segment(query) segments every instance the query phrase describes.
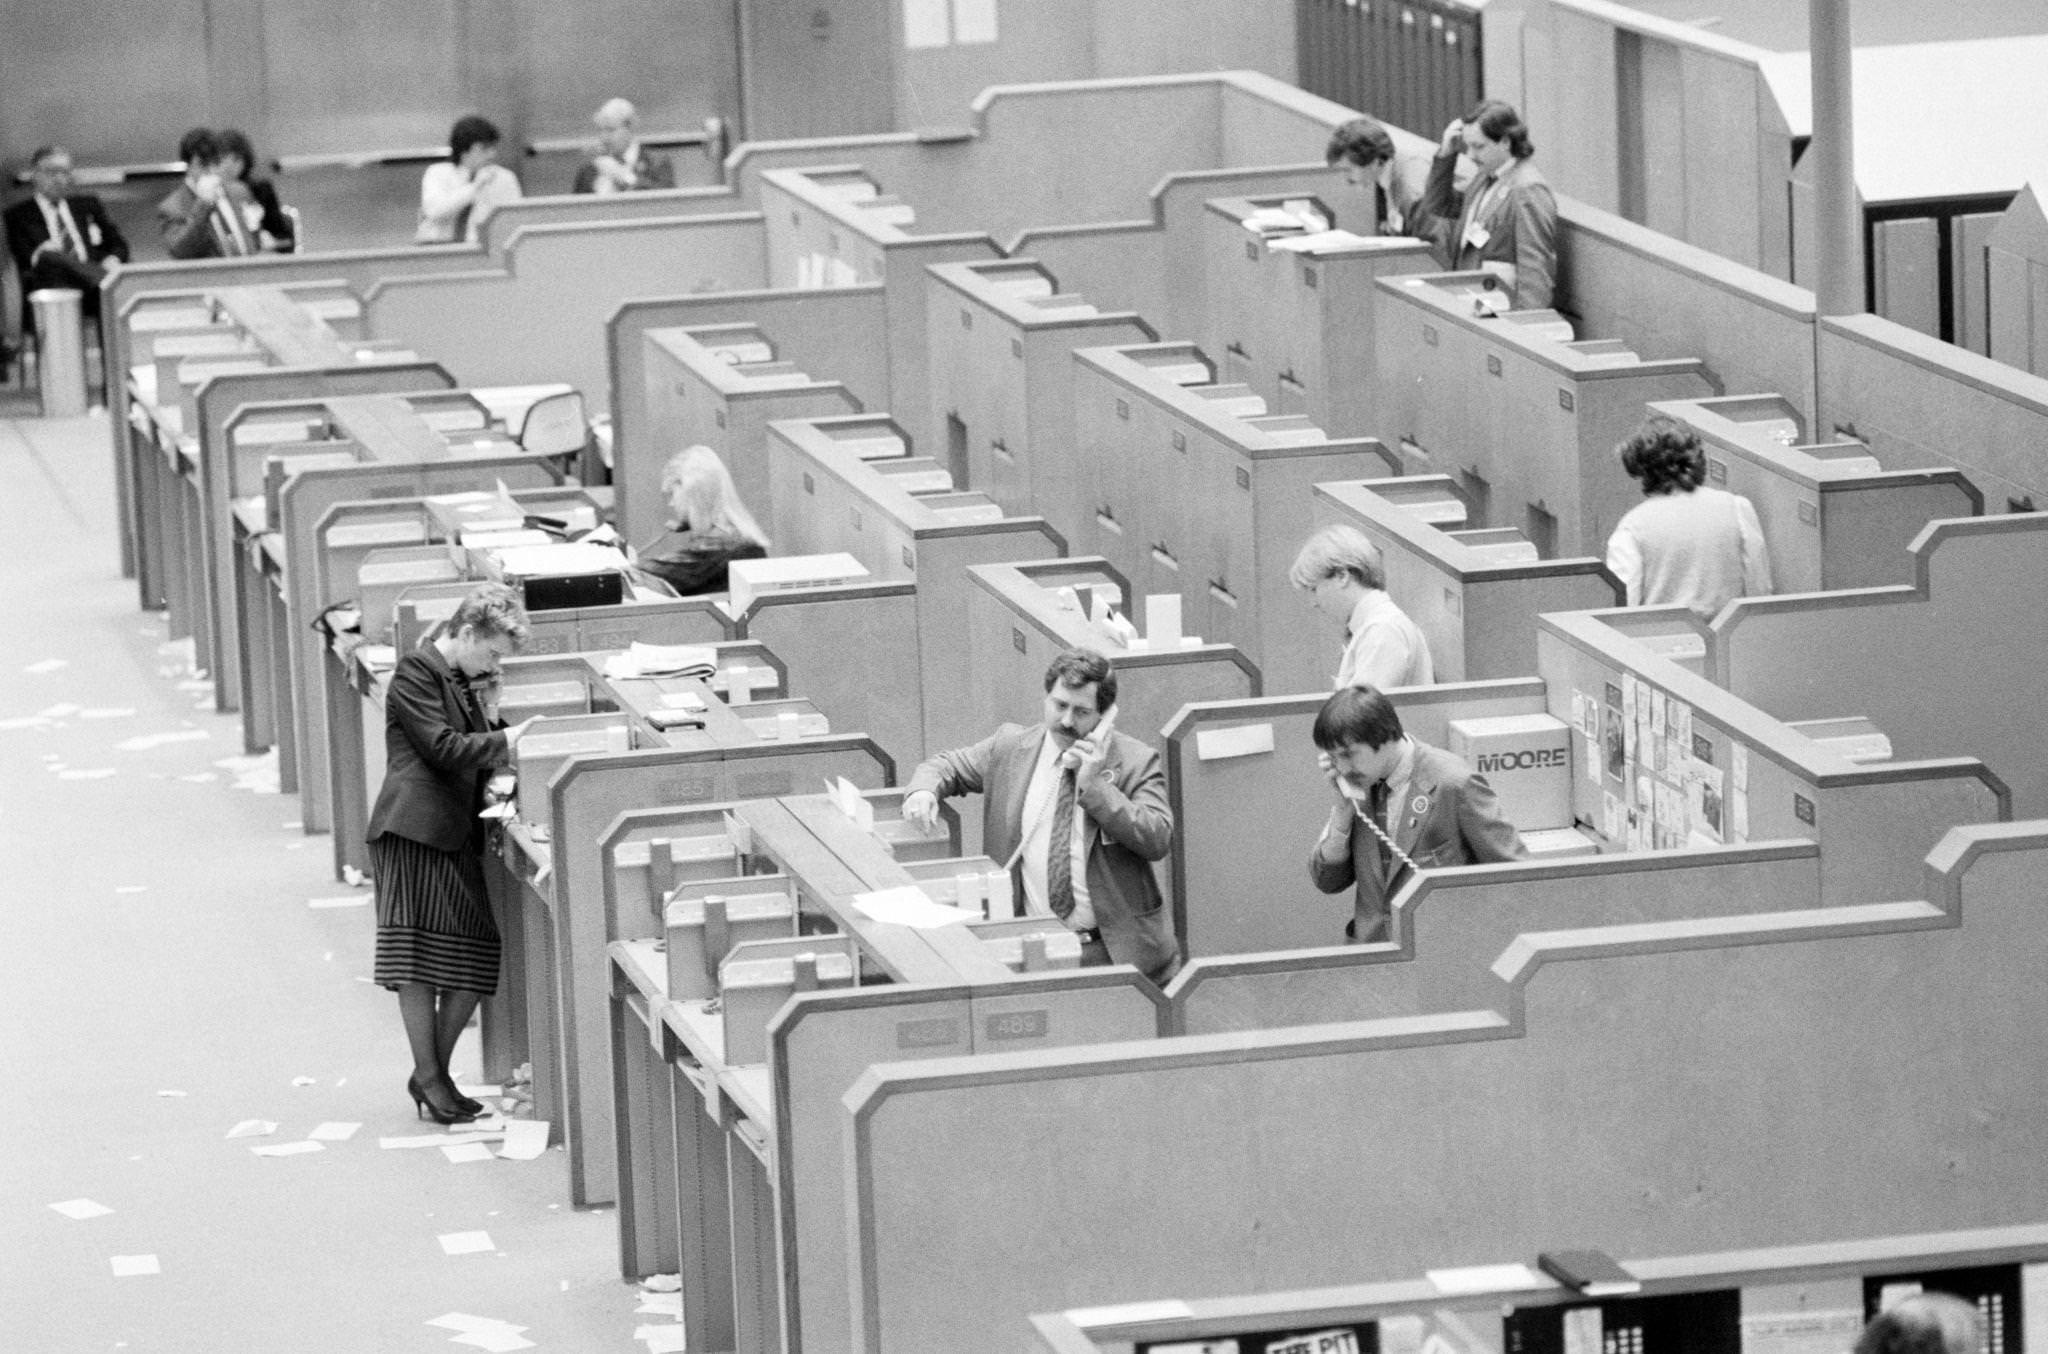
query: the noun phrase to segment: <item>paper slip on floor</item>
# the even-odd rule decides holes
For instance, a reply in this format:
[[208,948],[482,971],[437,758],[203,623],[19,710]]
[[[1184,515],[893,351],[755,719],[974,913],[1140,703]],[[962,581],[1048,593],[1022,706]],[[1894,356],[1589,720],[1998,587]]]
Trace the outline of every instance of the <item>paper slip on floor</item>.
[[437,1239],[445,1254],[452,1256],[493,1251],[496,1249],[487,1232],[479,1230],[439,1235]]
[[80,1198],[48,1205],[48,1207],[66,1217],[81,1221],[109,1214],[115,1210],[89,1199]]

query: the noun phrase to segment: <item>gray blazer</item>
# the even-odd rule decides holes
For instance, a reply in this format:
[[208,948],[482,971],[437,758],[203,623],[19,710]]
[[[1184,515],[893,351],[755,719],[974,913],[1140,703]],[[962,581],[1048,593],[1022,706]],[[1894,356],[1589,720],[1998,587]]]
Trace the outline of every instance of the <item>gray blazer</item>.
[[[1388,806],[1394,842],[1422,868],[1518,860],[1526,854],[1517,830],[1499,816],[1497,797],[1485,780],[1456,756],[1416,740],[1415,761],[1404,803]],[[1353,819],[1345,858],[1335,863],[1323,859],[1318,845],[1310,851],[1310,877],[1320,892],[1335,893],[1356,884],[1355,914],[1345,934],[1359,943],[1388,940],[1389,894],[1402,883],[1406,868],[1398,859],[1384,876],[1378,840],[1369,827]]]
[[[1158,753],[1139,740],[1115,732],[1101,778],[1080,794],[1077,802],[1086,820],[1087,884],[1098,927],[1113,961],[1131,964],[1156,983],[1164,983],[1178,969],[1179,949],[1151,862],[1163,859],[1170,850],[1173,821]],[[918,766],[907,789],[930,791],[941,799],[974,791],[983,794],[984,850],[993,860],[1004,861],[1014,854],[1024,831],[1023,804],[1046,732],[1043,727],[1006,724],[990,737],[968,747],[938,754]]]
[[[1512,308],[1521,310],[1550,308],[1555,303],[1558,265],[1556,199],[1548,183],[1527,159],[1514,163],[1500,179],[1501,189],[1479,213],[1482,181],[1474,181],[1460,198],[1452,184],[1457,155],[1440,153],[1432,163],[1428,182],[1415,214],[1414,233],[1431,239],[1452,271],[1474,271],[1489,261],[1510,264],[1517,269]],[[1475,248],[1466,243],[1466,233],[1475,220],[1487,233],[1485,245]]]

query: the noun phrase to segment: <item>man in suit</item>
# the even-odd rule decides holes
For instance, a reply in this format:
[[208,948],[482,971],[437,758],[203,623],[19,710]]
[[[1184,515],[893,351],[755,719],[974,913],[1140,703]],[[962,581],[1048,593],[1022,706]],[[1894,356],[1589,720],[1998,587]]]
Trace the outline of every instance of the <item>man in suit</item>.
[[217,138],[208,129],[193,129],[180,140],[179,154],[185,165],[184,182],[158,205],[158,221],[170,257],[183,260],[246,256],[260,251],[257,232],[262,210],[245,183],[222,173],[223,154]]
[[74,289],[82,293],[85,318],[97,316],[99,280],[129,258],[129,246],[96,195],[71,193],[73,160],[63,147],[46,146],[34,152],[30,168],[33,191],[31,197],[8,208],[4,214],[5,234],[24,291],[24,330],[32,327],[33,316],[25,301],[28,294],[43,288]]
[[1326,148],[1326,165],[1341,170],[1348,185],[1361,190],[1371,189],[1373,196],[1374,232],[1383,236],[1415,235],[1414,212],[1423,192],[1430,161],[1426,155],[1401,153],[1387,129],[1369,117],[1361,117],[1345,122],[1334,131]]
[[1105,656],[1077,648],[1057,655],[1047,670],[1042,722],[1038,727],[1009,724],[972,746],[938,754],[917,767],[902,807],[905,817],[929,827],[936,822],[939,799],[973,791],[983,794],[984,851],[1013,870],[1027,914],[1055,916],[1081,937],[1086,964],[1129,963],[1158,985],[1166,983],[1179,968],[1179,949],[1151,863],[1166,857],[1174,824],[1159,757],[1152,747],[1114,730],[1117,681]]
[[1320,891],[1331,894],[1356,885],[1355,912],[1344,933],[1356,943],[1388,940],[1389,897],[1411,869],[1516,860],[1526,855],[1517,830],[1500,817],[1496,797],[1486,781],[1456,756],[1408,737],[1387,697],[1371,686],[1353,686],[1335,692],[1319,711],[1312,730],[1321,766],[1338,799],[1309,859],[1310,877]]
[[675,176],[672,161],[641,148],[636,136],[637,114],[633,104],[622,97],[608,100],[594,116],[600,145],[599,153],[584,162],[579,168],[572,191],[576,193],[608,193],[675,188]]
[[[1511,309],[1549,308],[1555,300],[1557,264],[1555,195],[1540,173],[1528,162],[1534,151],[1524,123],[1512,105],[1489,99],[1447,126],[1416,213],[1416,233],[1430,239],[1453,271],[1483,270],[1502,282]],[[1453,181],[1461,152],[1477,171],[1460,198]]]

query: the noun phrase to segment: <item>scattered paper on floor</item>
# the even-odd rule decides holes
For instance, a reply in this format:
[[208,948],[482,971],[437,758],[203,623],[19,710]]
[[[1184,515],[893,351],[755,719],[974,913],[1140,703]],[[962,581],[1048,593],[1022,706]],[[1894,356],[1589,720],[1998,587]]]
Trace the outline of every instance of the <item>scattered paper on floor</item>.
[[369,895],[354,895],[309,899],[308,906],[314,909],[333,909],[357,907],[366,905],[370,900]]
[[113,1213],[111,1208],[86,1198],[79,1198],[48,1205],[51,1209],[68,1218],[79,1220],[85,1220]]
[[169,731],[133,737],[116,744],[117,751],[146,751],[160,746],[183,742],[205,740],[211,736],[206,729],[195,728]]
[[111,777],[117,774],[117,768],[105,768],[79,769],[68,769],[58,772],[60,779],[69,780],[93,780]]
[[261,1156],[278,1157],[306,1154],[325,1150],[325,1143],[309,1140],[302,1140],[287,1143],[261,1146],[250,1149],[254,1154]]
[[445,1234],[439,1235],[438,1240],[444,1253],[451,1256],[491,1251],[496,1249],[487,1232],[479,1230]]
[[490,1329],[470,1332],[453,1337],[449,1343],[496,1352],[506,1352],[536,1348],[536,1343],[517,1333],[503,1329]]
[[513,1120],[506,1123],[504,1143],[499,1155],[511,1160],[531,1160],[539,1158],[548,1149],[549,1121],[537,1120]]
[[308,1138],[315,1141],[334,1142],[350,1140],[362,1125],[357,1122],[330,1121],[319,1124],[308,1133]]
[[677,1354],[685,1349],[686,1328],[679,1323],[674,1325],[643,1325],[635,1329],[634,1338],[645,1343],[650,1354]]
[[141,1255],[115,1256],[110,1257],[110,1264],[113,1274],[117,1277],[124,1277],[161,1274],[161,1266],[156,1254],[143,1254]]
[[52,657],[41,660],[23,667],[22,672],[39,675],[57,671],[68,665],[68,660],[60,658]]
[[528,1327],[497,1319],[456,1312],[452,1312],[439,1317],[428,1320],[424,1324],[463,1333],[494,1330],[503,1330],[518,1334],[527,1331]]
[[635,1309],[635,1314],[645,1314],[671,1317],[680,1321],[682,1314],[682,1295],[678,1292],[642,1293],[640,1305]]
[[455,1144],[444,1144],[441,1149],[444,1156],[452,1163],[461,1164],[492,1159],[494,1155],[489,1145],[482,1142],[466,1142]]
[[227,1132],[226,1137],[231,1140],[244,1137],[263,1136],[276,1133],[278,1126],[277,1122],[251,1119],[238,1122]]

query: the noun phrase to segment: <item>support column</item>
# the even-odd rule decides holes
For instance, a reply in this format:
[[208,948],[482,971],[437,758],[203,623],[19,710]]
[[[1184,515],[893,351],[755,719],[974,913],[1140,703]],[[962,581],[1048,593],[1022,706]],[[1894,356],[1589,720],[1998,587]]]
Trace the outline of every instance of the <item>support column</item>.
[[1809,0],[1812,123],[1811,158],[1815,196],[1816,294],[1821,315],[1862,314],[1867,308],[1862,219],[1854,172],[1850,12],[1851,0]]

